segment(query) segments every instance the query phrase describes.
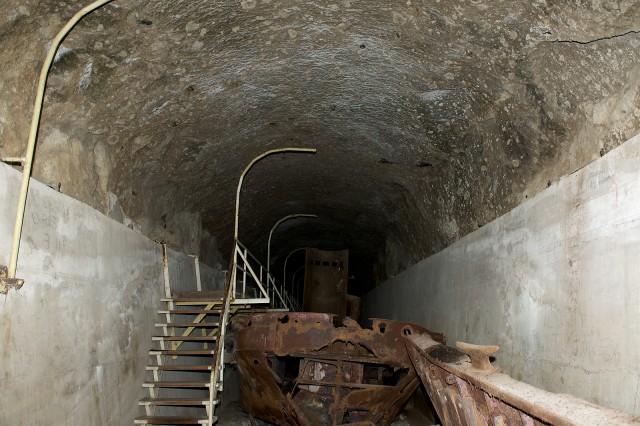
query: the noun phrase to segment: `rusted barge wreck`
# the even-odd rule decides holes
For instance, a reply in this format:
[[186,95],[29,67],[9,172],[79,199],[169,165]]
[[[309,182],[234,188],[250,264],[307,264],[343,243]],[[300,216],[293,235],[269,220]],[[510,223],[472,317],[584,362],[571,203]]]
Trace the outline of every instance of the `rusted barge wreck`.
[[423,335],[443,342],[443,336],[417,326],[396,321],[374,320],[372,329],[363,329],[353,320],[347,317],[339,324],[335,324],[333,315],[317,313],[299,313],[279,314],[270,313],[237,318],[234,353],[238,368],[243,405],[252,416],[280,425],[318,425],[365,424],[388,425],[395,419],[419,385],[420,381],[406,350],[403,335]]
[[515,380],[501,372],[489,362],[489,356],[499,349],[493,346],[478,346],[458,343],[456,349],[445,345],[443,335],[409,323],[375,319],[371,329],[362,328],[347,316],[339,325],[333,315],[314,313],[269,313],[234,318],[236,331],[234,352],[240,379],[241,400],[246,411],[255,417],[279,425],[321,426],[330,425],[390,425],[422,382],[443,426],[476,426],[603,425],[640,425],[640,421],[629,414],[596,405],[569,395],[554,394]]
[[414,324],[373,318],[371,328],[363,328],[358,324],[359,298],[346,294],[348,251],[326,251],[306,249],[303,313],[275,312],[233,317],[235,334],[234,355],[239,376],[242,405],[251,416],[276,424],[301,426],[374,425],[384,426],[392,423],[422,383],[435,412],[431,414],[444,426],[640,425],[640,421],[629,414],[596,405],[572,396],[550,393],[518,381],[500,372],[489,360],[500,349],[496,346],[480,346],[458,342],[455,348],[446,346],[445,336]]

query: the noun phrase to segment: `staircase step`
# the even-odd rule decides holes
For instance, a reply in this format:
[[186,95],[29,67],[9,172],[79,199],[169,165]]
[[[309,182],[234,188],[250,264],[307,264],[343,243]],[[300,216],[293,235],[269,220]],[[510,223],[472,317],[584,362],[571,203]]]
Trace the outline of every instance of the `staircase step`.
[[203,424],[208,424],[208,417],[193,417],[171,416],[143,416],[135,419],[133,424],[143,424],[166,425],[180,425]]
[[198,328],[212,328],[219,327],[219,322],[202,322],[200,323],[156,323],[155,326],[158,327],[166,327],[187,328],[191,327]]
[[153,336],[152,339],[154,341],[182,341],[203,342],[212,342],[217,340],[217,336],[160,336]]
[[218,304],[222,304],[224,297],[224,291],[190,291],[192,292],[184,291],[182,292],[176,292],[170,297],[161,298],[161,302],[187,303],[202,304],[207,304],[211,303]]
[[161,381],[157,382],[144,382],[143,385],[144,388],[209,388],[209,381],[191,381],[187,382],[181,381]]
[[173,298],[182,298],[203,299],[220,300],[224,298],[225,294],[225,290],[214,290],[210,291],[174,291],[172,295]]
[[144,398],[139,401],[138,405],[173,406],[203,406],[208,404],[208,399],[178,398]]
[[164,365],[160,366],[146,366],[147,371],[161,370],[168,371],[210,371],[213,367],[210,365]]
[[214,355],[215,351],[213,350],[151,350],[148,355],[155,356],[159,355],[174,356],[199,356],[203,355],[205,356]]
[[161,314],[187,314],[191,315],[191,314],[195,315],[202,314],[221,314],[221,308],[215,308],[210,310],[196,309],[190,309],[168,310],[159,310],[158,313]]
[[222,304],[222,300],[217,300],[194,298],[177,298],[174,297],[170,298],[161,298],[161,302],[170,302],[178,304],[187,305],[200,305],[215,304],[217,305]]

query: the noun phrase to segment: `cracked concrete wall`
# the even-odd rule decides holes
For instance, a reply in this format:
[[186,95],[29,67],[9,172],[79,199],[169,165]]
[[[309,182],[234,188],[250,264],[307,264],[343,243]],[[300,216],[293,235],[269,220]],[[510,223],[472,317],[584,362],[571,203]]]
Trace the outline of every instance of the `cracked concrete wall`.
[[497,364],[506,372],[516,378],[551,391],[573,394],[594,402],[640,415],[640,222],[640,134],[582,169],[562,179],[517,208],[465,237],[441,252],[425,259],[366,295],[363,304],[367,316],[411,321],[445,333],[449,344],[462,341],[478,344],[498,344]]
[[[26,280],[23,288],[0,297],[0,381],[2,389],[0,424],[14,426],[39,424],[64,425],[130,425],[139,411],[137,400],[144,395],[141,385],[157,317],[156,310],[161,307],[160,298],[164,293],[161,250],[158,244],[91,208],[36,181],[32,181],[28,200],[17,275]],[[0,264],[7,265],[21,175],[9,166],[0,165]],[[170,268],[173,286],[182,289],[196,289],[192,257],[170,251]],[[204,289],[219,288],[223,274],[201,264]]]

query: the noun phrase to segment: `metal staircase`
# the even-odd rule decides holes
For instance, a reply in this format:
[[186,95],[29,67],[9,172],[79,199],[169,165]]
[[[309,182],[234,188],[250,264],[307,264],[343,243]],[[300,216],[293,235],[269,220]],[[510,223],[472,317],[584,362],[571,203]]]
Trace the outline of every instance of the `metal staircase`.
[[274,278],[240,242],[236,241],[230,270],[225,281],[225,289],[220,291],[207,291],[171,292],[169,280],[166,250],[164,246],[165,297],[161,301],[167,306],[158,312],[163,320],[155,326],[162,332],[152,338],[156,348],[149,352],[150,363],[146,368],[149,380],[142,385],[149,390],[149,397],[140,400],[139,405],[144,407],[145,414],[135,419],[134,424],[173,425],[203,424],[211,426],[216,423],[215,408],[219,403],[223,388],[225,352],[225,340],[228,322],[234,314],[273,311],[290,311],[299,310],[299,305],[284,289],[277,284]]

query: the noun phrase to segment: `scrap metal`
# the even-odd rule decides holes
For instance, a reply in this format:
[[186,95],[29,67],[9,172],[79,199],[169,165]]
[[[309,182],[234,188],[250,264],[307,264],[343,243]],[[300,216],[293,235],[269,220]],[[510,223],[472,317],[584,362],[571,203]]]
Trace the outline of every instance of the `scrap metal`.
[[397,321],[373,319],[372,329],[362,328],[353,320],[347,317],[340,321],[338,316],[320,313],[268,313],[248,316],[237,316],[231,321],[235,330],[234,354],[239,374],[241,398],[244,407],[252,416],[280,425],[322,426],[327,425],[388,425],[395,419],[419,384],[419,379],[408,356],[403,337],[412,335],[423,336],[444,343],[444,336],[416,325]]
[[631,415],[585,401],[570,395],[551,393],[516,380],[505,374],[500,373],[498,368],[490,363],[490,356],[500,349],[496,346],[482,346],[459,342],[452,348],[435,341],[425,334],[406,336],[407,350],[433,404],[443,426],[484,426],[595,425],[640,425],[640,421]]

